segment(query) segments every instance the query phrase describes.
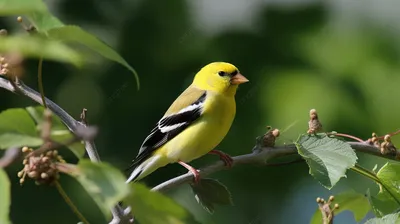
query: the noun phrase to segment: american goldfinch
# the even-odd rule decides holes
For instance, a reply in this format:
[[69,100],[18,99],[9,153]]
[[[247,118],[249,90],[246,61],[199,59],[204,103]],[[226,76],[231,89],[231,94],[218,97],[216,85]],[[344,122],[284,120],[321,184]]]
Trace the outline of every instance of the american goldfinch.
[[235,116],[236,110],[235,95],[238,85],[249,81],[244,76],[240,74],[238,69],[232,64],[223,62],[216,62],[208,64],[204,67],[196,74],[192,83],[173,103],[162,118],[158,122],[144,141],[137,156],[133,161],[131,167],[133,170],[126,182],[136,181],[141,179],[150,174],[159,168],[171,163],[177,162],[193,173],[196,183],[200,179],[198,171],[189,165],[187,163],[208,153],[217,154],[228,166],[232,165],[232,160],[227,154],[213,149],[219,144],[226,135],[230,128]]

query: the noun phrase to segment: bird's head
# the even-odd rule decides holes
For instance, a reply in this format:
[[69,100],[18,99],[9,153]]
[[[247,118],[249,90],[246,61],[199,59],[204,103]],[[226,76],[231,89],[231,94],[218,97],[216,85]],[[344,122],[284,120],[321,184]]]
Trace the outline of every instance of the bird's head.
[[241,84],[250,81],[242,75],[241,75],[238,69],[233,65],[229,63],[223,62],[213,62],[203,67],[196,75],[194,79],[193,84],[197,87],[201,89],[214,91],[218,93],[225,93],[229,94],[230,93],[234,95],[239,84]]

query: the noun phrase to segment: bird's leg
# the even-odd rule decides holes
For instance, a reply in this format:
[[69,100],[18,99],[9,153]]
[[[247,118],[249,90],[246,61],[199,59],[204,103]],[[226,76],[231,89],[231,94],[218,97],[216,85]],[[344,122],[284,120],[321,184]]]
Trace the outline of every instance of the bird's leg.
[[178,163],[187,169],[193,174],[194,178],[194,181],[196,185],[200,180],[200,173],[196,169],[182,161],[179,160]]
[[210,154],[218,155],[219,156],[221,160],[223,160],[226,166],[230,168],[233,166],[233,159],[227,154],[221,151],[217,150],[213,150],[208,153]]

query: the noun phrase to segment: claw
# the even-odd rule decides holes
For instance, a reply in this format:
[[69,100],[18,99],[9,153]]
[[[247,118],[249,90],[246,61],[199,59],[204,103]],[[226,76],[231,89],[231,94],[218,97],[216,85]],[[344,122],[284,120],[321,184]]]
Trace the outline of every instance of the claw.
[[221,158],[220,159],[224,161],[225,165],[229,168],[231,168],[233,165],[233,159],[227,154],[221,151],[217,150],[213,150],[208,153],[211,154],[217,155]]
[[187,164],[182,161],[178,161],[178,163],[187,169],[193,174],[194,178],[194,183],[197,184],[199,183],[200,179],[200,173],[197,171],[199,170],[197,170],[191,166]]

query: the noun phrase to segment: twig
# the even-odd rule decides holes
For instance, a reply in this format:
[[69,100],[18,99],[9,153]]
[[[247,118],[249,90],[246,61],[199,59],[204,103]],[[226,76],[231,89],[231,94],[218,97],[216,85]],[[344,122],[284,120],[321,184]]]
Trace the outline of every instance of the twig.
[[[240,164],[258,164],[267,165],[266,162],[274,158],[281,157],[287,155],[297,154],[297,150],[294,144],[290,144],[292,145],[278,146],[272,148],[268,147],[261,148],[255,147],[252,153],[238,156],[232,157],[233,161],[233,166],[236,166]],[[187,183],[191,183],[193,180],[193,176],[190,172],[185,174],[181,175],[164,182],[152,188],[152,191],[157,191],[164,192],[181,185]],[[370,154],[376,156],[382,157],[393,160],[397,160],[395,155],[383,155],[380,153],[380,149],[372,145],[366,143],[356,142],[348,142],[355,151]],[[217,161],[217,162],[199,170],[200,176],[204,177],[226,168],[222,161]]]
[[[0,77],[0,87],[16,94],[21,94],[25,96],[42,105],[43,105],[41,94],[24,84],[21,80],[17,80],[16,84],[12,83],[8,80],[4,78]],[[45,101],[48,109],[49,109],[61,119],[63,123],[67,126],[69,130],[75,134],[80,132],[82,129],[86,128],[86,125],[76,120],[63,109],[55,103],[49,99],[45,97]],[[113,215],[113,220],[119,220],[119,224],[126,223],[132,223],[128,214],[125,214],[121,206],[117,205],[112,209]],[[100,158],[97,152],[96,147],[93,140],[85,140],[85,148],[87,153],[89,157],[92,162],[100,162]],[[116,215],[121,215],[121,217],[116,217]]]
[[62,187],[60,183],[56,180],[55,183],[55,185],[60,194],[63,198],[65,202],[69,205],[72,210],[79,218],[83,223],[88,224],[90,224],[89,223],[85,217],[83,215],[77,208],[68,196]]
[[362,142],[366,142],[365,141],[357,137],[351,135],[340,133],[327,133],[328,135],[332,135],[336,136],[345,137],[355,140],[362,143]]
[[2,168],[6,167],[12,163],[19,158],[22,154],[22,152],[20,148],[18,147],[12,147],[8,149],[7,149],[4,154],[0,159],[0,168]]
[[47,108],[47,106],[45,98],[44,89],[43,85],[42,72],[43,59],[42,56],[39,60],[38,65],[38,85],[42,100],[43,104],[44,107]]

